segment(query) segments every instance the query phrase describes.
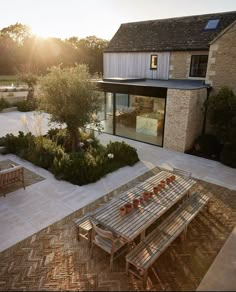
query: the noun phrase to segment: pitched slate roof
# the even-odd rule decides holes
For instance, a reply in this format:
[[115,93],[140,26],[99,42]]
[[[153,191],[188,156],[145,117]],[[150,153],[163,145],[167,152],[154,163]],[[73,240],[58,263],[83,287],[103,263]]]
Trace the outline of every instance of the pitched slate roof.
[[[187,50],[205,50],[209,48],[209,43],[221,32],[236,20],[236,11],[228,12],[200,15],[184,17],[154,20],[121,24],[121,25],[104,52],[112,52],[155,51]],[[205,30],[205,27],[209,19],[221,19],[216,29],[209,30]]]

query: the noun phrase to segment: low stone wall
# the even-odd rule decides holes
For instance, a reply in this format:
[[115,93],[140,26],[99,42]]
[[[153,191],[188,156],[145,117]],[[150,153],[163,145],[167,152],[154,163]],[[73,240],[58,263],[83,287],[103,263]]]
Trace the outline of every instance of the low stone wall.
[[13,92],[0,92],[0,98],[3,98],[11,104],[12,104],[19,101],[25,100],[27,96],[28,92],[29,91],[15,91]]
[[195,138],[201,133],[203,120],[203,114],[201,110],[202,107],[207,95],[207,91],[206,87],[201,89],[189,90],[172,89],[168,89],[167,93],[166,110],[166,114],[164,134],[164,148],[178,151],[183,152],[191,148],[193,145]]

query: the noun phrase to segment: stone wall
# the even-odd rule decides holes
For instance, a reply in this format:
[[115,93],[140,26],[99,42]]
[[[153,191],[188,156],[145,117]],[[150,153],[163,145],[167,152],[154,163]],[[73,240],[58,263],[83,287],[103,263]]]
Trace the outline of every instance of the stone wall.
[[186,135],[185,146],[185,150],[187,150],[191,149],[196,138],[197,137],[201,134],[203,124],[204,114],[202,110],[203,108],[204,101],[206,100],[207,96],[207,90],[208,89],[204,88],[203,89],[193,90],[191,92],[189,103],[189,107],[188,118]]
[[[170,55],[169,75],[170,80],[171,79],[194,79],[189,77],[191,60],[191,56],[194,55],[208,55],[208,51],[172,51]],[[203,78],[193,78],[196,79],[205,79]]]
[[214,94],[223,86],[227,86],[233,89],[236,94],[236,22],[223,34],[211,44],[209,54],[209,58],[206,79],[206,83],[211,85],[213,88],[212,94]]
[[164,148],[170,149],[182,152],[191,148],[196,137],[201,133],[203,120],[203,115],[201,111],[201,108],[205,99],[207,95],[207,91],[206,87],[201,89],[190,90],[168,89],[167,93],[166,108],[166,114],[164,134]]

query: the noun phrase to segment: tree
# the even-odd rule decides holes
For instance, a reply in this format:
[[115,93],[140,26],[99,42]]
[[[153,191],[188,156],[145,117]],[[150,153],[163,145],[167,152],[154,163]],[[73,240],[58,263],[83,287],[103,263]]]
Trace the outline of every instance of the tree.
[[88,65],[89,67],[90,73],[102,73],[103,67],[103,51],[108,44],[108,41],[100,38],[98,38],[95,36],[91,36],[81,39],[76,38],[78,37],[73,37],[66,39],[66,42],[71,45],[71,47],[76,49],[77,51],[77,63],[84,63]]
[[0,34],[0,75],[4,75],[7,74],[12,75],[10,74],[15,74],[15,70],[18,62],[17,46],[11,39],[3,37]]
[[101,106],[99,101],[96,83],[92,81],[86,65],[77,65],[71,68],[67,67],[62,69],[62,66],[52,67],[47,75],[41,78],[40,82],[41,100],[41,108],[43,109],[51,115],[51,122],[57,122],[61,124],[65,123],[69,134],[69,139],[71,146],[71,150],[75,151],[79,149],[80,133],[79,128],[83,128],[88,124],[93,122],[93,114],[98,112]]
[[31,31],[29,27],[20,23],[16,23],[16,24],[11,25],[0,30],[0,35],[6,38],[12,39],[15,42],[19,45],[21,45],[23,44],[25,39],[31,36]]
[[37,84],[38,78],[37,76],[31,73],[23,73],[21,74],[20,74],[18,78],[19,80],[24,82],[26,83],[28,87],[28,91],[27,100],[32,100],[34,97],[34,92],[36,84]]
[[31,38],[31,34],[30,29],[27,25],[24,25],[20,23],[15,24],[11,25],[0,30],[0,70],[1,74],[14,74],[21,69],[20,68],[24,62],[23,55],[29,56],[31,51],[24,52],[23,47],[26,41]]
[[82,56],[83,61],[88,65],[91,73],[95,73],[95,72],[99,73],[103,72],[103,51],[106,47],[108,45],[108,41],[100,38],[98,38],[95,36],[90,36],[83,39],[79,40],[78,45],[78,49],[79,49]]
[[36,74],[45,74],[48,67],[54,66],[63,63],[63,66],[73,66],[76,64],[88,64],[90,74],[97,73],[102,73],[103,67],[103,51],[109,41],[92,36],[81,39],[75,36],[73,36],[65,40],[58,38],[52,38],[42,39],[32,34],[30,29],[26,24],[16,23],[0,29],[0,72],[2,75],[7,74],[15,74],[21,72],[32,72]]

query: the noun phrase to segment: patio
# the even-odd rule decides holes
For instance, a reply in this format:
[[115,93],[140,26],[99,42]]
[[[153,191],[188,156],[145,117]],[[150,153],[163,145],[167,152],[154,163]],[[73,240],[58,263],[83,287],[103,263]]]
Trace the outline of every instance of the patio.
[[[126,141],[137,149],[141,161],[133,167],[125,167],[103,178],[95,184],[80,187],[61,181],[57,181],[49,172],[36,166],[13,155],[0,156],[0,160],[9,159],[25,167],[45,179],[22,189],[7,194],[5,198],[0,197],[0,274],[0,289],[26,289],[31,290],[42,289],[53,290],[57,289],[84,290],[140,290],[141,281],[125,274],[125,258],[119,258],[115,261],[113,274],[109,272],[108,267],[109,257],[96,248],[93,260],[89,262],[87,243],[83,241],[77,242],[73,219],[79,217],[85,213],[92,210],[113,196],[131,186],[136,180],[147,178],[151,169],[156,166],[171,170],[174,166],[191,171],[194,178],[201,180],[205,187],[212,190],[214,196],[213,213],[209,214],[205,213],[201,214],[189,225],[188,238],[184,245],[178,238],[155,263],[154,268],[159,277],[159,281],[150,273],[148,288],[174,290],[192,290],[196,289],[226,241],[236,224],[235,210],[236,206],[236,170],[227,167],[217,162],[204,159],[113,136],[103,134],[98,137],[104,144],[111,140]],[[17,132],[21,126],[16,121],[20,113],[13,113],[0,114],[0,133]]]
[[[115,260],[113,272],[109,272],[109,255],[95,247],[93,259],[89,260],[89,250],[86,240],[76,241],[76,230],[72,220],[95,209],[119,193],[152,175],[153,169],[142,176],[98,199],[92,203],[29,237],[4,251],[0,255],[0,267],[1,273],[0,290],[10,289],[47,290],[102,290],[117,291],[138,290],[142,289],[142,282],[131,275],[127,276],[125,272],[125,260],[123,255]],[[210,214],[204,211],[197,216],[189,226],[187,240],[183,242],[178,239],[161,255],[154,265],[154,270],[149,273],[147,289],[164,290],[195,290],[199,284],[236,224],[235,210],[236,206],[236,192],[208,183],[201,181],[202,191],[206,192],[210,191],[214,196]],[[197,190],[198,184],[192,187],[191,191]]]

